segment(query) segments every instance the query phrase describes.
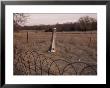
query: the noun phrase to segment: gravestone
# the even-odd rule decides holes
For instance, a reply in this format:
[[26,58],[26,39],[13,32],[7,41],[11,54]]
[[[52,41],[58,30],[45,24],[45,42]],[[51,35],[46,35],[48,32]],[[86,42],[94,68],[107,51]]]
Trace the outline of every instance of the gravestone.
[[52,39],[51,48],[50,52],[55,52],[56,50],[55,49],[55,45],[56,33],[56,28],[53,28],[52,35]]

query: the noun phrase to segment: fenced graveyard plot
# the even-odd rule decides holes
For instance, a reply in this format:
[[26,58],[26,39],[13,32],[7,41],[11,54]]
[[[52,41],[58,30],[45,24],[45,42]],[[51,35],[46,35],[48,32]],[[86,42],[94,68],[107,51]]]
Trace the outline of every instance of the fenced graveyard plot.
[[57,32],[56,35],[55,45],[56,51],[55,53],[48,52],[51,45],[51,41],[52,33],[50,32],[28,32],[28,43],[27,40],[27,32],[17,32],[19,33],[14,33],[14,75],[97,75],[97,41],[96,32],[90,33],[92,32]]

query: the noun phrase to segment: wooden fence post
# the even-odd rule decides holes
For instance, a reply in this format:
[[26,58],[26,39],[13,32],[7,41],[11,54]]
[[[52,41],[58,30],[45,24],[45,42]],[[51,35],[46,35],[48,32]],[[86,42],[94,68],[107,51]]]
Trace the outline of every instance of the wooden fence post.
[[28,42],[28,31],[27,33],[27,44]]

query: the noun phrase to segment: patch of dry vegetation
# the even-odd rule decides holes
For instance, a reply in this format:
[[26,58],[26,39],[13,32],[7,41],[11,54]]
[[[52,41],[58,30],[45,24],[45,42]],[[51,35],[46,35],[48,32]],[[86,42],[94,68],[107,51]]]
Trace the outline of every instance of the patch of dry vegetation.
[[84,74],[96,75],[97,73],[97,36],[96,32],[90,33],[92,32],[57,32],[56,43],[56,51],[57,52],[53,53],[48,52],[51,44],[51,39],[52,35],[51,32],[29,32],[28,35],[28,44],[27,41],[27,33],[25,32],[17,32],[19,33],[14,33],[14,75],[73,75],[77,74],[77,75],[81,74],[86,75]]

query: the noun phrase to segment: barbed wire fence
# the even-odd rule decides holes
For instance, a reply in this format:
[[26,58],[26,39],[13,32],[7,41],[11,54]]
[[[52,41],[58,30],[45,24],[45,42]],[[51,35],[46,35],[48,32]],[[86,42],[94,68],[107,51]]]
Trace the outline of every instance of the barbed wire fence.
[[33,50],[26,50],[28,51],[20,50],[18,51],[16,47],[14,50],[14,75],[96,75],[97,73],[97,66],[96,64],[92,64],[80,61],[75,62],[71,62],[63,59],[55,59],[48,57],[43,54],[41,54]]

